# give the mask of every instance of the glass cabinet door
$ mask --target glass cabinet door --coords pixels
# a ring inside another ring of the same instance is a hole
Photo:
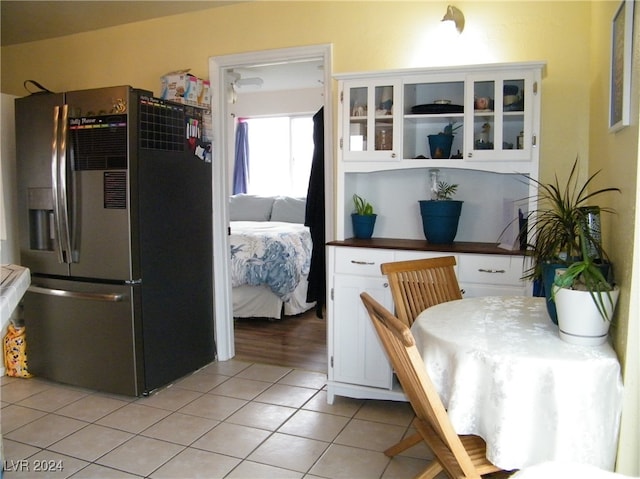
[[[470,76],[467,86],[468,90],[466,108],[471,114],[472,120],[467,123],[472,126],[472,131],[468,130],[465,143],[466,158],[472,160],[530,160],[531,149],[535,144],[535,137],[531,129],[532,122],[531,113],[531,95],[535,94],[532,77],[527,74],[519,75],[505,74],[501,76],[494,74],[489,77]]]
[[[399,159],[399,155],[396,155],[395,149],[398,142],[397,137],[398,133],[394,113],[394,107],[398,94],[398,88],[394,83],[384,84],[345,83],[343,94],[344,117],[348,119],[342,140],[343,156],[344,160],[380,160]]]

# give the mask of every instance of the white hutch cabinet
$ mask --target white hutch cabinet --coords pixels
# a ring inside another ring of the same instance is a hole
[[[540,85],[544,63],[524,63],[402,70],[338,75],[340,95],[339,126],[340,139],[336,184],[337,240],[328,244],[328,401],[333,402],[335,395],[361,398],[405,400],[359,296],[364,290],[393,311],[390,288],[380,270],[380,263],[453,254],[457,261],[457,275],[464,297],[491,295],[531,294],[531,285],[520,280],[526,265],[526,257],[518,249],[498,247],[499,238],[522,212],[534,210],[535,183],[525,178],[538,179],[538,154],[540,119]],[[459,192],[466,195],[457,241],[452,245],[429,245],[422,234],[417,201],[428,197],[426,188],[429,171],[436,168],[456,184],[460,178]],[[352,196],[355,192],[370,201],[379,215],[372,240],[353,239],[350,214],[353,210]],[[450,158],[432,158],[427,138],[444,130],[447,125],[452,125],[455,132]],[[511,237],[509,246],[517,240]]]

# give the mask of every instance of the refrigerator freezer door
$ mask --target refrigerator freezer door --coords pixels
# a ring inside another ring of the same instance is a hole
[[[68,275],[68,265],[59,260],[59,239],[56,234],[52,177],[52,145],[54,137],[54,108],[64,103],[64,96],[60,94],[35,94],[16,100],[16,159],[18,167],[18,211],[20,239],[21,264],[30,268],[32,272],[57,275]]]
[[[30,288],[25,295],[24,310],[27,339],[28,370],[35,375],[63,383],[112,393],[136,396],[143,392],[143,381],[141,371],[141,347],[135,343],[132,298],[133,288],[126,286],[57,280],[34,277]]]

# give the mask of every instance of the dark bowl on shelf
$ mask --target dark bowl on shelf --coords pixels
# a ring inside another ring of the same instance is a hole
[[[474,149],[479,150],[492,150],[494,147],[493,142],[485,142],[475,141],[474,144]]]
[[[519,91],[519,87],[516,85],[504,85],[503,88],[503,95],[517,95]]]
[[[413,106],[411,109],[411,114],[432,114],[455,113],[464,113],[464,106],[460,105],[435,103],[433,104],[426,104]]]

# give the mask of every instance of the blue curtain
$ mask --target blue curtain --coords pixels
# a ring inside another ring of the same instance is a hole
[[[247,122],[240,120],[238,123],[236,132],[235,156],[233,182],[233,194],[247,193],[248,182],[249,178],[249,156],[248,133],[248,126]]]

